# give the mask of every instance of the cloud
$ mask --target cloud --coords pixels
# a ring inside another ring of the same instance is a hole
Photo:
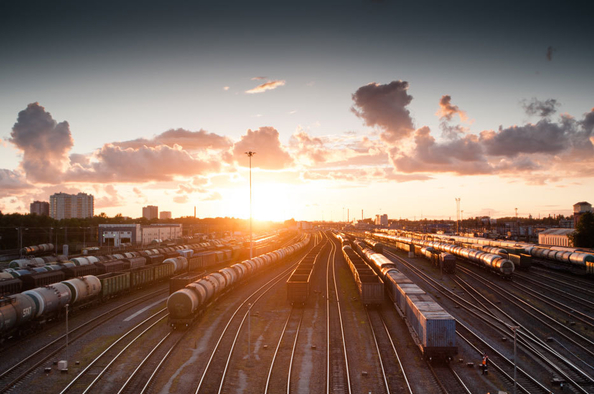
[[[467,116],[465,111],[460,110],[458,106],[451,104],[451,96],[447,95],[443,95],[438,103],[440,107],[436,114],[440,119],[450,121],[454,115],[458,115],[461,121],[467,121]]]
[[[388,84],[382,85],[375,83],[371,83],[361,87],[351,96],[355,104],[351,109],[354,114],[362,119],[367,126],[376,126],[383,130],[381,136],[383,140],[389,143],[394,143],[410,135],[414,130],[413,121],[406,106],[410,104],[413,98],[407,92],[409,86],[407,81],[394,81]]]
[[[394,168],[403,173],[434,172],[450,172],[462,175],[497,174],[504,176],[524,176],[527,181],[539,184],[569,177],[587,177],[594,176],[594,149],[592,134],[594,126],[594,110],[585,114],[583,120],[578,121],[565,114],[560,117],[559,121],[554,123],[544,119],[535,124],[517,125],[505,128],[500,127],[498,131],[486,130],[477,135],[471,134],[462,136],[458,135],[443,141],[436,141],[428,127],[422,127],[415,132],[414,144],[412,150],[396,149],[389,151]]]
[[[289,142],[289,145],[294,152],[294,154],[311,164],[318,164],[327,161],[330,154],[330,150],[326,148],[322,139],[310,136],[306,131],[300,129],[292,135]]]
[[[555,113],[560,105],[555,99],[548,99],[544,101],[541,101],[533,97],[530,102],[524,99],[521,103],[527,115],[531,116],[536,115],[545,118]]]
[[[272,90],[285,85],[286,81],[284,80],[276,80],[272,81],[269,81],[258,86],[245,92],[249,94],[262,93],[268,90]]]
[[[552,57],[554,52],[558,50],[557,49],[551,46],[548,46],[547,48],[546,57],[548,61],[552,61]]]
[[[142,191],[136,187],[135,188],[134,186],[133,191],[136,195],[136,196],[140,198],[144,198],[145,197]]]
[[[261,127],[255,130],[248,129],[246,134],[235,144],[233,150],[234,160],[244,167],[249,167],[248,160],[244,153],[250,151],[255,151],[257,155],[252,158],[252,167],[255,168],[269,169],[273,170],[287,168],[293,163],[293,159],[283,148],[280,143],[278,131],[272,127]]]
[[[535,124],[529,124],[522,126],[514,126],[504,129],[500,128],[498,132],[492,131],[484,131],[480,133],[481,142],[489,155],[513,157],[521,153],[539,153],[554,154],[559,153],[568,148],[570,142],[568,136],[569,130],[556,123],[551,123],[546,120],[542,120]]]
[[[104,208],[115,207],[124,205],[124,199],[119,195],[117,191],[113,185],[108,185],[103,189],[107,196],[103,196],[98,198],[95,198],[94,203],[95,208]]]
[[[263,80],[267,78],[266,76],[259,76],[255,77],[252,77],[251,80]]]
[[[77,163],[65,174],[67,180],[74,182],[141,182],[170,180],[177,176],[192,176],[219,171],[220,163],[215,160],[200,160],[193,157],[186,151],[178,147],[173,148],[163,145],[152,147],[143,146],[137,149],[129,148],[125,149],[111,144],[106,144],[98,151],[94,153],[92,161],[88,167]]]
[[[415,146],[411,154],[401,154],[397,157],[391,157],[395,167],[398,171],[407,173],[422,172],[452,172],[465,175],[482,174],[487,174],[493,172],[487,161],[483,156],[482,147],[480,146],[478,138],[474,135],[467,135],[461,138],[443,143],[438,143],[431,135],[430,128],[425,126],[415,131]]]
[[[182,195],[184,196],[177,196],[173,198],[173,201],[176,203],[181,204],[185,204],[189,202],[189,197],[186,195]]]
[[[220,193],[218,192],[213,192],[203,198],[201,198],[201,201],[216,201],[221,200],[223,199]]]
[[[224,85],[223,90],[227,91],[231,88],[229,86],[225,86]]]
[[[191,131],[179,128],[180,129],[171,129],[160,134],[151,139],[147,139],[141,138],[133,140],[112,143],[112,145],[125,149],[130,148],[137,149],[144,146],[149,147],[157,147],[161,145],[166,145],[173,148],[176,144],[187,150],[218,149],[227,149],[231,147],[232,143],[228,137],[224,137],[217,134],[208,132],[204,130],[195,131]]]
[[[19,112],[17,120],[12,129],[10,141],[18,148],[23,151],[22,167],[28,179],[34,182],[55,184],[61,182],[60,175],[68,164],[68,153],[73,144],[68,122],[57,123],[52,117],[52,115],[36,102],[28,105],[25,110]]]
[[[33,186],[24,179],[20,173],[7,169],[0,169],[0,197],[5,197],[13,195],[16,193],[22,192],[32,188]]]

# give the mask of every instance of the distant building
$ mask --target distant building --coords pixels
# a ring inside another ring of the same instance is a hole
[[[159,218],[162,219],[170,219],[172,218],[172,214],[171,211],[161,211],[159,214]]]
[[[86,193],[79,193],[74,195],[63,193],[57,193],[50,196],[50,216],[55,219],[58,220],[70,218],[86,218],[93,217],[94,213],[94,196]]]
[[[585,202],[579,202],[573,205],[574,215],[574,228],[576,228],[582,215],[587,212],[592,212],[592,206],[590,203],[583,201]]]
[[[142,226],[139,224],[99,224],[99,242],[101,246],[108,246],[117,247],[127,243],[134,245],[148,245],[155,240],[162,241],[180,239],[182,235],[182,224],[158,224],[146,226]]]
[[[41,201],[34,201],[34,202],[30,204],[30,213],[33,214],[49,216],[50,212],[50,206],[49,202]]]
[[[159,207],[150,205],[142,208],[143,216],[143,217],[148,219],[149,220],[158,218],[158,208]]]
[[[573,218],[566,218],[568,219],[563,218],[559,220],[559,227],[562,228],[573,228],[574,226],[574,222]]]
[[[539,245],[554,246],[562,246],[567,247],[572,246],[570,241],[568,235],[575,231],[573,229],[559,228],[551,228],[538,233],[539,241]]]
[[[388,226],[388,216],[387,214],[379,215],[380,214],[376,215],[375,224],[375,225],[380,226]]]

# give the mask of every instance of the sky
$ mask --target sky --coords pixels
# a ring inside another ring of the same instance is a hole
[[[390,218],[456,218],[456,198],[460,198],[463,217],[484,216],[528,216],[569,215],[575,202],[593,200],[594,178],[594,5],[590,2],[539,3],[516,1],[489,2],[433,1],[251,1],[166,1],[0,2],[0,211],[27,213],[32,200],[48,201],[53,192],[94,194],[96,214],[142,216],[142,206],[155,205],[176,217],[193,215],[195,206],[199,217],[250,217],[250,164],[245,152],[256,151],[251,162],[253,217],[265,220],[343,220],[385,214]]]

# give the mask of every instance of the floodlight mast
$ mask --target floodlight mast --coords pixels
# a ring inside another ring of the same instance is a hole
[[[257,153],[253,151],[249,151],[244,153],[249,157],[249,174],[250,196],[250,261],[253,257],[253,243],[252,222],[252,191],[251,170],[251,163],[252,157]]]

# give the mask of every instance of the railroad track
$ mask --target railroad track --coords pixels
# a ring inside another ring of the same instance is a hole
[[[574,286],[573,289],[583,293],[582,296],[563,290],[558,286],[563,286],[566,288],[573,288],[566,283],[557,281],[552,285],[543,282],[530,277],[530,276],[523,274],[515,274],[525,282],[536,286],[543,290],[547,291],[549,294],[553,294],[571,300],[571,302],[576,303],[586,310],[594,310],[594,302],[591,300],[594,299],[594,292],[578,287],[577,290]]]
[[[582,359],[571,350],[566,348],[567,356],[561,354],[553,349],[535,334],[525,327],[518,331],[519,342],[525,350],[531,352],[550,366],[555,372],[582,392],[589,392],[585,390],[580,390],[584,385],[589,386],[594,383],[589,373],[582,368],[593,370],[592,366],[587,361]],[[594,355],[594,342],[576,332],[570,328],[560,323],[521,298],[513,295],[472,272],[462,269],[461,271],[469,275],[483,286],[487,287],[501,299],[505,299],[507,305],[512,305],[529,315],[533,321],[537,321],[541,324],[566,340],[579,349],[585,354],[589,355],[588,360]],[[508,318],[512,325],[519,325],[510,315],[493,305],[492,308],[496,308]],[[571,357],[582,363],[582,367],[577,366],[575,362],[570,360]]]
[[[291,312],[284,325],[281,334],[274,352],[272,361],[268,372],[264,394],[281,392],[280,388],[284,387],[287,394],[291,393],[290,392],[292,372],[292,368],[295,357],[299,335],[303,320],[303,309],[292,307]]]
[[[530,269],[530,277],[539,277],[550,281],[554,283],[573,288],[575,290],[586,292],[591,296],[594,296],[594,291],[591,290],[592,286],[592,280],[581,277],[575,275],[567,274],[557,271],[552,271],[548,269],[532,266]],[[528,275],[522,273],[522,277]]]
[[[237,346],[239,336],[247,321],[252,307],[277,285],[284,282],[300,261],[297,261],[260,287],[247,297],[236,309],[226,324],[215,345],[209,357],[200,379],[194,392],[197,394],[201,392],[208,393],[222,393],[232,356]],[[248,356],[252,350],[248,347]],[[228,355],[224,358],[222,355]]]
[[[95,358],[76,376],[70,382],[59,394],[64,394],[68,392],[81,391],[85,394],[90,392],[108,370],[133,344],[137,343],[152,329],[158,324],[164,321],[168,317],[167,309],[164,308],[142,321],[122,335]],[[138,334],[134,337],[126,341],[126,339],[134,333]],[[99,361],[106,362],[106,365],[97,365]]]
[[[373,309],[367,309],[367,314],[371,329],[383,376],[384,385],[387,393],[405,393],[412,394],[413,392],[411,387],[405,370],[389,330],[380,311]]]
[[[0,389],[0,393],[8,392],[15,387],[43,364],[56,355],[65,349],[66,345],[65,339],[66,333],[55,339],[11,366],[0,373],[0,381],[4,386]],[[69,343],[71,344],[85,337],[85,335],[91,332],[112,319],[119,314],[124,312],[148,300],[165,294],[167,290],[160,290],[142,296],[117,306],[112,309],[69,330]]]
[[[484,310],[484,307],[478,306],[462,298],[448,289],[412,264],[394,253],[387,251],[386,254],[404,265],[414,273],[417,277],[440,293],[454,302],[465,310],[506,335],[510,335],[509,327],[506,323],[499,321],[502,327],[492,324],[498,321],[496,317]],[[513,361],[503,355],[496,349],[483,340],[480,333],[476,333],[466,326],[458,319],[456,319],[458,336],[463,340],[470,344],[479,356],[483,354],[488,350],[490,354],[498,354],[501,358],[491,363],[495,368],[501,372],[504,377],[510,376],[508,369],[513,368]],[[519,390],[523,390],[528,393],[537,392],[550,393],[549,389],[540,383],[538,379],[533,377],[525,370],[517,368],[518,375],[517,380],[527,380],[524,384],[519,386]],[[467,336],[472,338],[477,344],[472,344],[471,339],[466,339]],[[507,332],[504,327],[508,327]],[[513,385],[513,376],[511,380]]]
[[[326,268],[326,348],[327,353],[326,380],[326,393],[352,393],[346,344],[344,333],[344,328],[335,272],[335,264],[337,247],[335,242],[331,242],[331,249]]]

